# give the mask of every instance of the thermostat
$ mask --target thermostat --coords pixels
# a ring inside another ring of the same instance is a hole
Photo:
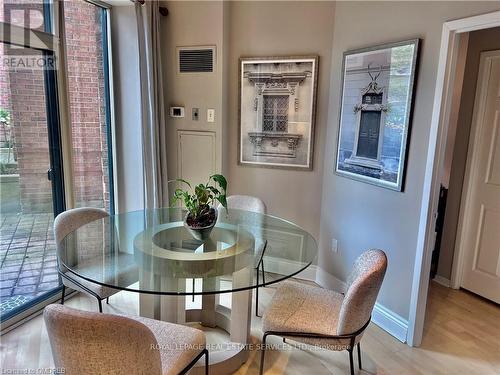
[[[177,107],[174,106],[170,107],[170,116],[176,118],[183,118],[185,115],[184,107]]]

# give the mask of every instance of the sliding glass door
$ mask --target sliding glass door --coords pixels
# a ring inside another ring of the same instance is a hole
[[[57,296],[60,290],[60,280],[57,272],[53,227],[54,217],[68,207],[90,206],[102,208],[113,214],[114,208],[113,190],[112,115],[111,82],[109,72],[109,10],[86,1],[67,1],[53,3],[59,5],[60,18],[53,17],[53,4],[45,0],[3,0],[0,4],[0,260],[0,321],[8,325]],[[59,39],[51,33],[51,24],[61,22],[60,29],[64,31],[64,39]],[[65,91],[66,107],[60,108],[58,89]],[[64,67],[58,54],[65,50]],[[57,84],[58,76],[65,84]]]
[[[0,317],[2,322],[58,292],[60,285],[56,264],[55,246],[52,227],[55,215],[64,210],[65,205],[60,141],[59,113],[56,76],[57,63],[46,23],[50,18],[43,3],[12,2],[5,1],[1,10],[2,29],[0,47],[0,220]]]

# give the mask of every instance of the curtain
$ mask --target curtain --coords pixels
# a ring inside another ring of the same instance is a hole
[[[151,209],[168,206],[167,165],[166,135],[161,54],[161,42],[159,1],[147,1],[142,5],[137,1],[135,5],[138,32],[141,97],[142,131],[142,142],[144,197],[144,209]]]

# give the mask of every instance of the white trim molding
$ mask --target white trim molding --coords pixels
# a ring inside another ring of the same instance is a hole
[[[293,273],[304,263],[301,263],[289,260],[280,259],[269,256],[264,256],[265,271],[268,272],[273,273],[281,275],[288,275]],[[316,279],[317,265],[311,265],[293,277],[314,282]]]
[[[450,287],[451,285],[451,281],[448,279],[442,276],[438,275],[436,275],[433,280],[439,284],[446,287]]]
[[[345,282],[339,279],[331,274],[320,267],[317,267],[317,271],[316,278],[315,282],[324,288],[330,289],[336,291],[340,293],[344,293],[346,288]]]
[[[372,313],[372,322],[381,328],[385,331],[390,334],[403,343],[407,342],[408,321],[397,314],[383,305],[377,302]]]
[[[419,346],[422,340],[427,299],[431,257],[435,238],[434,227],[439,197],[439,188],[443,171],[443,164],[453,90],[454,83],[453,76],[457,59],[460,34],[472,31],[500,26],[500,10],[487,14],[465,18],[444,23],[443,25],[436,79],[431,125],[429,135],[429,140],[425,174],[423,186],[418,235],[412,286],[408,327],[408,344],[412,346]]]

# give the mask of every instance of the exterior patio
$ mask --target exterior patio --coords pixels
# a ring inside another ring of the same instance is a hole
[[[4,315],[10,311],[59,286],[59,277],[57,273],[55,247],[52,228],[53,224],[53,213],[21,214],[2,214],[0,216],[0,301],[0,315]]]

